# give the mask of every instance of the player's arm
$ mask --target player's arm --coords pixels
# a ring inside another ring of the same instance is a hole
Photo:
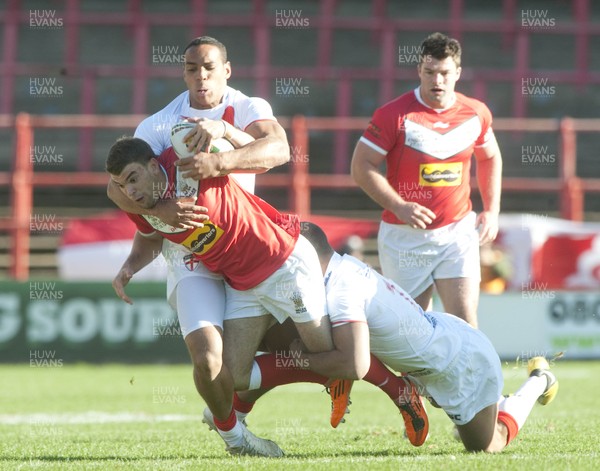
[[[343,379],[360,379],[366,375],[370,366],[370,356],[369,331],[366,322],[349,322],[331,329],[335,349],[329,352],[315,353],[301,353],[300,359],[305,359],[309,369],[324,376]]]
[[[288,162],[290,158],[290,152],[286,134],[280,124],[273,120],[261,120],[251,123],[244,132],[228,124],[220,129],[222,133],[215,138],[226,137],[236,146],[248,140],[242,134],[250,135],[253,139],[240,147],[228,152],[208,154],[203,152],[198,152],[195,156],[178,160],[175,164],[184,172],[182,176],[194,178],[198,180],[235,173],[263,173],[274,167]]]
[[[213,139],[226,138],[236,149],[240,148],[256,140],[253,136],[241,130],[236,128],[224,120],[213,120],[206,118],[187,118],[187,121],[196,122],[196,127],[190,130],[184,138],[189,152],[199,152],[206,148]]]
[[[479,227],[480,235],[480,245],[495,240],[498,232],[498,217],[500,210],[502,163],[501,153],[498,144],[494,135],[493,135],[484,147],[476,147],[474,152],[476,160],[476,175],[479,189],[483,205],[483,210],[478,216],[476,225]]]
[[[150,263],[161,253],[163,237],[159,233],[154,233],[147,235],[143,235],[138,231],[135,235],[130,253],[112,283],[112,285],[118,297],[129,304],[134,304],[126,294],[124,289],[133,276],[137,272]]]
[[[385,159],[386,155],[379,152],[360,140],[355,148],[351,164],[351,174],[356,183],[377,203],[382,207],[392,212],[401,220],[415,228],[425,229],[437,216],[429,209],[416,203],[405,201],[400,195],[389,183],[385,176],[380,173],[379,169]]]
[[[206,207],[196,205],[192,203],[173,199],[169,199],[159,200],[153,208],[143,208],[127,197],[114,181],[110,178],[107,190],[107,196],[112,201],[121,209],[132,214],[142,214],[151,215],[157,217],[164,222],[174,227],[188,229],[196,227],[203,227],[203,222],[209,219]]]

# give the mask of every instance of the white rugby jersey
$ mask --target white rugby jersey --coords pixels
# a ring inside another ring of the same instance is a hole
[[[271,120],[276,121],[269,103],[262,98],[254,97],[249,97],[239,91],[227,86],[221,103],[212,109],[196,109],[191,107],[189,97],[189,91],[185,91],[178,96],[163,109],[143,120],[136,129],[134,136],[142,139],[149,144],[157,156],[171,146],[170,133],[172,126],[187,117],[204,118],[215,120],[224,120],[239,129],[244,130],[252,123],[261,120]],[[243,188],[252,193],[254,192],[255,174],[251,173],[234,174],[238,182]]]
[[[472,328],[459,319],[446,313],[425,312],[405,291],[392,281],[385,278],[370,267],[352,256],[335,253],[329,263],[325,275],[325,282],[327,297],[327,305],[332,328],[350,322],[366,322],[369,328],[370,344],[370,351],[383,362],[398,372],[410,373],[414,376],[428,375],[443,371],[459,352],[462,346],[460,327]]]

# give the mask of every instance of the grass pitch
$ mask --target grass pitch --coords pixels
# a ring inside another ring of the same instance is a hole
[[[146,365],[67,365],[40,368],[18,365],[0,365],[0,469],[121,470],[182,470],[191,469],[308,470],[352,469],[419,470],[577,470],[598,469],[599,455],[600,410],[597,392],[600,387],[600,362],[559,362],[553,368],[561,384],[557,400],[547,406],[536,405],[525,427],[507,449],[499,455],[468,454],[452,436],[452,424],[441,411],[428,407],[430,419],[430,438],[421,448],[414,448],[402,437],[401,416],[383,393],[367,383],[355,383],[352,394],[353,405],[345,423],[333,430],[329,425],[329,398],[319,385],[299,384],[277,388],[258,402],[248,420],[251,430],[258,435],[275,440],[287,453],[283,459],[232,457],[225,452],[223,441],[200,422],[203,402],[194,390],[190,366]],[[505,393],[513,392],[526,376],[525,366],[505,364]]]

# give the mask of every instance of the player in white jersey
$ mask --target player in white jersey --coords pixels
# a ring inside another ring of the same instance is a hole
[[[558,390],[558,383],[544,357],[534,357],[529,362],[529,378],[514,395],[506,398],[502,396],[503,380],[500,361],[491,343],[483,333],[455,316],[437,312],[426,312],[397,285],[354,257],[335,253],[322,230],[313,224],[303,223],[303,235],[310,240],[319,255],[324,274],[328,307],[336,350],[324,353],[302,353],[300,359],[306,361],[312,371],[324,375],[339,373],[337,364],[368,362],[369,351],[391,368],[404,374],[417,385],[421,394],[432,399],[433,404],[442,408],[454,423],[467,450],[494,452],[501,451],[515,436],[524,423],[536,401],[546,404],[553,400]]]
[[[204,36],[191,41],[185,49],[184,80],[188,88],[162,110],[147,118],[138,127],[134,135],[149,143],[156,155],[171,146],[170,133],[172,125],[185,119],[196,122],[196,126],[188,135],[188,150],[196,152],[193,157],[181,159],[177,164],[184,177],[191,177],[198,180],[232,173],[247,191],[254,191],[254,175],[287,162],[289,158],[289,147],[285,132],[277,122],[268,103],[262,99],[249,97],[226,85],[232,71],[225,46],[214,38]],[[236,454],[280,455],[281,451],[274,443],[254,437],[236,418],[232,408],[233,380],[222,359],[222,340],[225,299],[224,285],[221,277],[210,272],[201,264],[185,258],[189,254],[177,245],[166,241],[162,247],[136,235],[133,245],[143,248],[142,252],[153,258],[162,249],[168,266],[167,295],[172,307],[177,311],[182,332],[194,366],[194,380],[198,391],[214,414],[217,427],[230,452]],[[123,210],[136,214],[152,214],[174,227],[184,228],[199,227],[207,217],[197,215],[204,208],[173,200],[163,200],[149,211],[138,206],[126,197],[116,185],[109,184],[108,196]],[[202,152],[212,139],[227,138],[236,149],[224,154]],[[134,274],[120,271],[113,283],[115,289],[123,287]]]

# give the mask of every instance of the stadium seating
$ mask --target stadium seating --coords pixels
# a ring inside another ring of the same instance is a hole
[[[367,117],[377,105],[416,85],[416,49],[425,35],[438,29],[462,40],[464,68],[459,89],[486,102],[497,118],[524,118],[596,117],[597,85],[600,81],[600,59],[592,53],[600,37],[600,3],[589,0],[558,0],[533,3],[520,0],[481,2],[472,0],[426,1],[358,0],[342,1],[193,0],[178,2],[130,0],[122,3],[100,0],[30,3],[20,0],[7,0],[0,12],[3,92],[0,98],[0,138],[14,143],[14,116],[20,111],[49,116],[61,114],[144,115],[161,107],[183,89],[179,59],[189,38],[204,34],[215,35],[228,45],[234,72],[231,85],[270,100],[278,116],[294,116]],[[130,125],[112,129],[75,128],[36,128],[34,154],[40,144],[62,158],[60,171],[102,172],[106,149],[116,136],[133,131]],[[310,130],[310,173],[347,175],[352,147],[360,131],[343,129],[324,132]],[[558,155],[561,144],[556,133],[527,134],[510,131],[498,132],[506,162],[506,177],[558,178],[558,166],[527,168],[520,163],[522,149],[533,142],[545,147],[547,154]],[[110,207],[100,186],[85,188],[52,186],[35,188],[34,205],[51,208],[61,218]],[[587,132],[576,137],[578,173],[584,176],[600,177],[596,161],[597,133]],[[506,196],[503,206],[506,210],[526,209],[558,213],[559,199],[552,196],[524,198],[519,194]],[[0,197],[6,202],[2,216],[9,216],[9,182],[15,147],[7,145],[0,147]],[[35,240],[41,254],[35,258],[41,266],[54,266],[55,237],[47,240]],[[338,207],[337,194],[322,188],[313,200],[313,210],[329,211]],[[524,80],[541,80],[553,93],[530,96],[523,95]],[[343,195],[355,211],[374,211],[375,207],[362,194]],[[286,203],[278,189],[265,189],[263,194],[284,208]],[[585,198],[585,211],[600,211],[598,199]],[[37,173],[55,170],[51,163],[36,162]],[[8,253],[0,253],[0,267],[10,264]],[[45,86],[49,93],[36,93]],[[273,173],[288,172],[286,167]]]

